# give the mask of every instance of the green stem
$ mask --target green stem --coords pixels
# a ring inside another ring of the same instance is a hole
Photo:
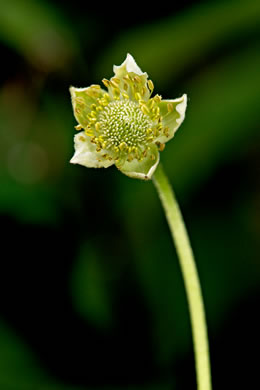
[[[157,190],[164,209],[179,259],[184,281],[190,313],[193,339],[197,379],[198,390],[211,390],[211,384],[210,363],[207,330],[204,307],[200,284],[197,270],[188,236],[182,216],[176,199],[173,191],[160,163],[153,175],[153,181]]]

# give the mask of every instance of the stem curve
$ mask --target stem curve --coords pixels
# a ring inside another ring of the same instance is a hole
[[[188,235],[179,206],[176,199],[175,195],[160,162],[152,178],[165,212],[166,217],[176,249],[178,255],[186,292],[191,320],[191,324],[194,348],[195,361],[198,390],[212,390],[211,381],[210,362],[207,329],[205,313],[203,300],[198,273]]]

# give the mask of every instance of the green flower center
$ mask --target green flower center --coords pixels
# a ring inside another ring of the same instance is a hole
[[[106,106],[100,114],[98,119],[100,123],[102,136],[107,143],[106,149],[113,147],[122,147],[123,144],[126,147],[139,147],[146,144],[147,138],[147,129],[151,127],[152,123],[148,116],[143,113],[138,103],[128,100],[123,100],[119,101],[112,101]]]

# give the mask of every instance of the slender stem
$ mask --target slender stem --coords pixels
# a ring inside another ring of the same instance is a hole
[[[211,384],[210,363],[208,342],[206,321],[203,301],[199,279],[197,270],[185,225],[176,199],[173,191],[160,163],[153,175],[153,181],[157,190],[164,209],[179,259],[184,281],[189,307],[194,347],[197,381],[198,390],[211,390]]]

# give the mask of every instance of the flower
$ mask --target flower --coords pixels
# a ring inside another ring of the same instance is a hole
[[[159,162],[159,152],[163,150],[166,142],[172,138],[184,119],[187,102],[186,94],[179,98],[171,100],[164,100],[158,95],[151,97],[154,87],[152,81],[148,79],[148,75],[140,69],[131,55],[127,54],[125,61],[119,66],[113,66],[114,75],[110,80],[104,79],[102,81],[107,90],[102,89],[99,85],[92,85],[86,88],[79,88],[71,87],[70,90],[74,114],[78,124],[75,128],[82,131],[75,135],[75,153],[71,160],[72,163],[94,168],[108,167],[114,164],[123,173],[130,177],[147,180],[151,178]]]

